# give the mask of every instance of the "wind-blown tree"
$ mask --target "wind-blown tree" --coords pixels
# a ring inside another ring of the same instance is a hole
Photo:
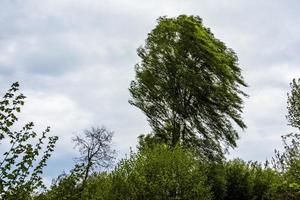
[[[241,89],[247,86],[241,74],[241,70],[238,65],[238,58],[232,49],[226,47],[224,43],[214,37],[213,33],[203,25],[200,17],[182,15],[176,18],[162,17],[158,19],[158,25],[149,33],[144,46],[138,48],[137,52],[141,60],[136,66],[136,80],[132,81],[129,89],[132,97],[129,102],[143,111],[146,115],[154,133],[153,137],[158,137],[162,141],[172,146],[180,143],[185,146],[195,148],[202,154],[209,157],[213,157],[224,154],[222,147],[235,147],[238,133],[233,124],[237,124],[242,129],[247,128],[241,117],[243,102],[243,97],[247,96]]]
[[[19,131],[13,131],[13,126],[18,119],[16,114],[21,111],[21,108],[24,103],[25,95],[18,93],[19,85],[16,81],[11,87],[4,96],[0,102],[0,143],[1,147],[4,152],[0,159],[0,199],[22,199],[26,200],[34,190],[43,186],[41,175],[48,159],[51,155],[58,137],[57,136],[47,137],[48,132],[51,131],[49,127],[44,131],[40,137],[38,137],[37,133],[33,131],[34,124],[32,122],[28,123]],[[44,144],[46,139],[48,139],[48,143]]]

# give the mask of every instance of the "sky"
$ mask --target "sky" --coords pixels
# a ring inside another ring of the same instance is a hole
[[[75,134],[79,134],[93,126],[104,126],[109,130],[114,131],[113,146],[117,151],[119,159],[129,152],[131,146],[134,150],[137,143],[137,136],[150,131],[146,118],[142,112],[128,103],[130,96],[128,89],[130,83],[135,77],[134,66],[139,60],[135,50],[143,44],[148,34],[157,24],[156,19],[161,16],[175,17],[181,14],[196,15],[201,17],[205,26],[210,28],[215,36],[236,52],[243,75],[249,87],[244,90],[250,95],[245,101],[243,117],[248,128],[240,133],[238,148],[231,150],[228,158],[239,157],[243,159],[263,161],[272,157],[274,150],[282,148],[280,136],[293,131],[286,124],[286,103],[289,84],[293,78],[300,78],[300,26],[300,2],[296,0],[276,1],[266,0],[262,1],[256,0],[249,1],[235,0],[155,0],[149,1],[135,0],[0,0],[0,91],[2,95],[14,81],[18,81],[21,86],[21,91],[27,98],[17,126],[32,120],[36,125],[35,130],[40,131],[51,125],[51,134],[59,136],[55,151],[45,170],[45,180],[49,181],[63,171],[69,171],[74,164],[73,159],[77,152],[71,139]],[[5,147],[0,147],[1,152]]]

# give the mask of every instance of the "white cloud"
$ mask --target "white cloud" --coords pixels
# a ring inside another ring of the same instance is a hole
[[[63,155],[67,153],[73,153],[72,146],[70,139],[74,132],[81,130],[89,126],[93,118],[93,114],[83,110],[71,99],[67,96],[60,94],[50,94],[32,91],[24,91],[28,97],[25,104],[19,117],[21,121],[18,123],[23,123],[32,121],[35,125],[35,129],[40,132],[44,130],[47,126],[51,126],[51,135],[57,135],[60,139],[57,144],[56,149],[57,149],[57,153]]]

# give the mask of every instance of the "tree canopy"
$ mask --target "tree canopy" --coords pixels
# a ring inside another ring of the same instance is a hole
[[[172,18],[162,17],[158,19],[158,25],[149,33],[144,46],[141,46],[137,51],[141,60],[136,66],[136,80],[132,81],[129,89],[132,96],[129,102],[133,105],[142,110],[146,115],[150,124],[153,129],[154,137],[158,137],[162,141],[172,146],[181,143],[185,146],[189,147],[193,147],[206,156],[211,156],[222,155],[223,151],[222,147],[235,147],[238,136],[238,132],[234,127],[233,122],[243,129],[246,128],[241,116],[243,105],[243,97],[247,96],[241,89],[247,86],[241,74],[241,70],[238,65],[238,59],[234,51],[230,48],[226,47],[224,43],[214,37],[213,33],[207,28],[203,26],[201,18],[194,16],[182,15],[176,18]]]

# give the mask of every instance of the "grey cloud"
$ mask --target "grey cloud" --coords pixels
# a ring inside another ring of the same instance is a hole
[[[56,76],[60,75],[68,71],[73,70],[80,66],[81,62],[79,55],[71,49],[64,49],[63,45],[58,44],[54,45],[49,43],[49,44],[44,45],[41,49],[37,49],[37,50],[29,53],[25,53],[25,55],[20,55],[17,65],[23,67],[27,73],[40,74]]]
[[[29,105],[25,119],[38,113],[39,118],[52,124],[53,132],[63,136],[58,145],[59,151],[51,163],[67,160],[70,152],[64,153],[64,144],[70,144],[67,148],[73,151],[69,140],[73,132],[79,132],[91,125],[105,125],[110,129],[115,131],[115,144],[121,155],[128,152],[130,146],[135,146],[137,136],[150,130],[145,117],[141,112],[128,104],[129,93],[127,88],[134,77],[134,64],[138,62],[136,48],[144,43],[148,33],[155,26],[157,18],[162,15],[173,16],[181,14],[192,14],[201,16],[204,22],[218,38],[234,49],[239,57],[244,76],[250,86],[247,90],[250,96],[245,102],[244,118],[249,128],[242,133],[238,148],[233,151],[233,155],[245,158],[262,160],[272,154],[274,148],[280,146],[280,135],[289,131],[284,118],[286,111],[286,93],[289,89],[290,78],[300,76],[298,51],[300,38],[299,19],[299,2],[292,0],[283,2],[265,1],[214,1],[208,0],[194,1],[136,1],[128,0],[124,1],[68,0],[38,1],[5,0],[0,2],[0,82],[2,91],[6,89],[10,83],[18,80],[25,91],[29,92],[27,101]],[[55,109],[37,111],[35,107],[54,107],[53,102],[60,102],[65,99],[75,106],[64,112],[64,105],[55,104]],[[55,123],[55,116],[60,116],[63,123]],[[67,165],[63,164],[58,171],[65,166],[71,166],[69,159]],[[31,106],[32,101],[39,105]],[[36,101],[40,98],[47,102]]]

